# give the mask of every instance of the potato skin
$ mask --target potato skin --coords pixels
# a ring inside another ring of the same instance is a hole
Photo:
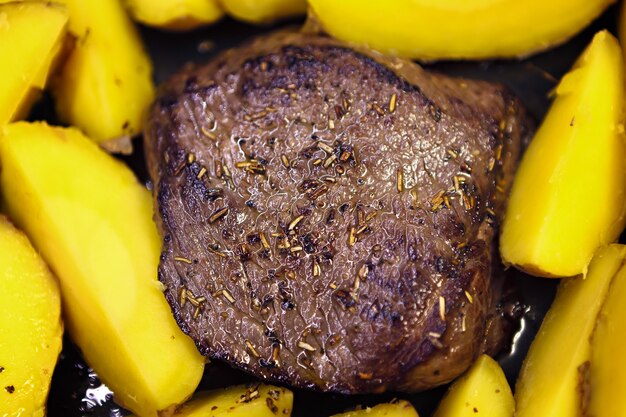
[[[287,18],[305,14],[307,9],[307,4],[306,0],[219,0],[222,6],[229,16],[242,21],[255,24],[269,24]]]
[[[512,417],[515,409],[515,404],[511,390],[503,371],[498,363],[487,355],[481,355],[464,375],[453,383],[439,405],[433,417]]]
[[[365,2],[361,0],[309,0],[310,8],[325,31],[340,39],[366,45],[380,51],[411,58],[426,60],[451,59],[472,59],[520,57],[535,53],[567,40],[601,14],[614,0],[528,0],[524,1],[494,0],[394,0]]]
[[[257,383],[245,384],[210,391],[195,393],[193,399],[183,405],[176,410],[176,417],[275,417],[279,416],[290,417],[293,406],[293,393],[286,388]]]
[[[624,90],[624,64],[620,46],[616,39],[605,30],[597,34],[571,70],[562,79],[556,89],[556,98],[524,155],[514,180],[508,205],[501,229],[500,250],[504,262],[517,267],[531,274],[546,277],[566,277],[585,273],[589,262],[598,248],[616,240],[626,224],[626,141],[623,126],[625,97]]]
[[[169,409],[185,401],[194,391],[202,376],[205,361],[192,342],[177,326],[156,275],[160,255],[161,241],[152,218],[153,210],[149,191],[138,182],[130,169],[106,153],[76,129],[53,128],[43,123],[20,123],[10,124],[0,132],[0,192],[8,213],[28,235],[59,278],[68,333],[81,350],[87,362],[114,392],[118,403],[144,417],[156,417],[160,411]]]
[[[224,14],[222,8],[217,0],[162,0],[158,1],[148,0],[124,0],[125,5],[132,18],[138,22],[157,28],[174,31],[183,31],[195,29],[199,27],[211,24],[219,20]]]
[[[61,319],[61,299],[57,281],[30,243],[24,234],[16,229],[5,216],[0,215],[0,316],[0,415],[5,416],[19,415],[41,417],[45,415],[46,402],[52,375],[62,345],[63,325]]]
[[[58,75],[53,79],[52,91],[56,101],[56,109],[61,121],[79,128],[95,141],[100,142],[127,136],[131,137],[141,133],[145,111],[154,98],[155,90],[152,78],[152,65],[136,29],[119,0],[64,0],[70,13],[69,32],[77,38],[75,46]]]
[[[399,400],[388,403],[382,403],[370,408],[370,406],[360,410],[352,411],[334,415],[331,417],[419,417],[414,407],[408,402],[404,400]]]
[[[588,377],[589,399],[589,408],[587,416],[601,416],[622,417],[626,416],[626,399],[623,395],[626,390],[626,362],[624,354],[624,341],[626,333],[626,274],[626,268],[622,267],[613,279],[606,298],[597,319],[591,342],[591,354]]]
[[[591,354],[590,338],[596,322],[596,318],[608,291],[611,281],[622,265],[626,256],[626,246],[613,244],[599,250],[592,261],[586,277],[565,278],[561,281],[555,300],[547,313],[524,361],[515,387],[516,417],[534,417],[539,416],[554,417],[579,415],[581,400],[579,385],[580,376],[579,368],[590,360]]]
[[[624,55],[626,55],[626,6],[623,2],[620,8],[620,15],[618,25],[618,32],[620,43],[622,47]]]
[[[59,5],[46,2],[7,3],[3,0],[0,3],[0,16],[5,20],[7,24],[0,24],[0,62],[6,63],[0,69],[0,126],[23,117],[27,114],[40,92],[45,86],[50,72],[55,68],[56,60],[60,53],[65,39],[68,16],[67,10]]]

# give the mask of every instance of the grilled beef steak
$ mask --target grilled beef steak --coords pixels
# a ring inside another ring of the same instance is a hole
[[[284,33],[270,36],[219,56],[206,65],[181,71],[164,86],[151,112],[146,135],[146,151],[158,211],[157,220],[165,242],[158,274],[179,324],[206,356],[222,359],[259,377],[305,387],[349,393],[424,389],[449,381],[466,369],[479,353],[498,344],[496,305],[501,278],[495,245],[495,231],[523,142],[531,130],[519,102],[501,86],[431,74],[412,63],[353,49],[326,38]]]

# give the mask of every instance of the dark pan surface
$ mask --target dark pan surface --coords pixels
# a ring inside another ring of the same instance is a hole
[[[556,85],[557,80],[566,72],[591,39],[596,31],[605,28],[615,31],[617,22],[617,7],[612,7],[598,20],[568,43],[550,51],[519,61],[446,62],[426,65],[431,69],[447,74],[502,82],[515,92],[537,120],[541,120],[550,103],[547,95]],[[257,28],[226,19],[213,27],[183,34],[175,34],[142,28],[142,33],[154,62],[156,83],[160,83],[187,61],[203,62],[221,50],[234,46],[251,37],[285,25],[268,28]],[[70,339],[66,338],[63,351],[54,375],[48,405],[48,417],[120,416],[128,414],[113,403],[111,393],[98,379],[96,374],[86,366]],[[518,285],[522,300],[527,307],[511,350],[500,355],[499,360],[511,384],[513,385],[529,346],[554,295],[557,282],[516,274],[513,279]],[[359,404],[370,405],[396,397],[411,400],[422,417],[429,417],[445,390],[445,386],[428,392],[411,395],[390,393],[381,395],[347,396],[299,391],[295,391],[294,417],[323,416],[340,412]],[[200,389],[207,389],[226,386],[251,380],[250,376],[220,363],[213,363],[206,371]],[[125,159],[142,179],[147,179],[140,142],[136,141],[135,154]],[[44,118],[54,122],[52,103],[48,98],[34,112],[34,118]],[[289,23],[296,26],[302,23],[296,21]]]

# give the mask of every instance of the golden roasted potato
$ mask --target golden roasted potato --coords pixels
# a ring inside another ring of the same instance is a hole
[[[620,9],[620,16],[618,24],[619,38],[621,45],[622,45],[623,53],[626,59],[626,5],[622,2]]]
[[[577,416],[580,408],[581,400],[579,383],[580,379],[580,367],[589,361],[591,353],[590,339],[598,313],[607,293],[611,281],[620,268],[626,257],[626,246],[613,244],[603,248],[597,252],[591,263],[586,277],[567,278],[561,282],[553,304],[546,315],[525,359],[516,384],[515,394],[516,406],[515,417],[528,417]]]
[[[408,402],[404,400],[391,401],[393,402],[379,404],[373,407],[367,407],[363,409],[337,414],[331,417],[419,417],[417,412],[413,406]]]
[[[519,57],[543,50],[568,39],[602,13],[614,0],[530,0],[522,1],[500,0],[391,0],[384,1],[339,0],[309,0],[310,8],[324,29],[332,35],[340,39],[367,45],[378,50],[407,57],[427,60],[442,59],[509,57]]]
[[[533,275],[549,277],[564,277],[585,273],[588,264],[597,248],[618,239],[626,221],[626,139],[624,133],[625,96],[624,91],[624,65],[620,47],[616,39],[604,30],[597,34],[569,73],[564,76],[556,89],[556,99],[523,157],[513,184],[510,199],[501,230],[500,249],[503,260]]]
[[[591,343],[591,355],[588,378],[589,396],[589,405],[588,416],[603,417],[601,416],[620,417],[626,416],[626,399],[623,395],[626,391],[626,358],[624,354],[624,342],[626,335],[626,268],[622,267],[613,279],[606,298],[598,316]]]
[[[118,403],[143,417],[156,417],[158,412],[184,402],[194,391],[203,373],[204,360],[189,337],[182,333],[174,319],[156,278],[161,246],[161,241],[152,218],[153,211],[150,193],[137,180],[126,166],[109,155],[75,129],[52,128],[45,123],[13,123],[0,130],[0,190],[6,209],[15,221],[28,235],[59,278],[67,327],[70,335],[80,348],[87,361],[114,392]]]
[[[289,389],[263,384],[250,384],[234,386],[223,389],[197,393],[192,400],[177,409],[174,416],[178,417],[290,417],[293,406],[293,394]]]
[[[481,355],[468,371],[453,383],[437,408],[434,417],[512,417],[515,409],[515,404],[510,387],[503,372],[498,363],[487,355]]]
[[[70,15],[69,31],[78,38],[74,49],[63,66],[59,75],[53,79],[52,85],[58,114],[62,121],[80,128],[93,140],[100,142],[126,136],[132,136],[141,132],[143,119],[147,108],[154,98],[154,87],[152,77],[152,65],[134,25],[127,15],[119,0],[63,0],[67,5]]]
[[[24,116],[29,110],[36,97],[38,92],[44,88],[50,71],[57,56],[61,50],[65,38],[68,15],[67,11],[64,7],[44,1],[0,4],[0,62],[4,63],[0,70],[0,126]]]
[[[271,23],[281,19],[305,14],[307,9],[307,4],[306,0],[220,0],[221,4],[228,14],[236,19],[247,22],[257,24],[262,24]]]
[[[61,299],[57,282],[41,258],[24,235],[13,227],[6,217],[0,215],[0,416],[22,416],[45,417],[46,403],[51,379],[62,344]]]
[[[216,22],[223,16],[223,11],[217,0],[162,0],[158,1],[148,0],[124,0],[125,5],[133,19],[147,25],[159,28],[173,30],[188,30]]]

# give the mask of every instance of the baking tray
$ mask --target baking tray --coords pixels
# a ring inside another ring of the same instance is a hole
[[[443,62],[425,65],[429,69],[451,75],[501,82],[517,94],[536,120],[540,121],[550,105],[549,94],[560,78],[570,67],[597,31],[606,28],[615,33],[617,25],[617,7],[613,6],[589,27],[564,45],[524,60],[503,60],[472,62]],[[213,26],[186,33],[169,33],[143,27],[139,28],[154,62],[156,83],[160,83],[188,61],[204,62],[219,52],[260,34],[288,26],[298,27],[304,22],[296,20],[269,27],[256,27],[226,19]],[[113,402],[112,394],[99,380],[97,376],[84,362],[75,346],[65,337],[64,348],[54,373],[48,404],[48,417],[111,417],[129,414]],[[557,280],[539,279],[512,272],[511,278],[517,286],[525,311],[513,340],[512,347],[497,357],[512,387],[529,346],[554,296]],[[447,387],[441,387],[416,394],[391,393],[353,396],[326,394],[296,390],[293,417],[327,416],[357,405],[370,405],[396,398],[408,399],[413,403],[422,417],[430,416]],[[205,372],[199,389],[210,389],[253,380],[251,376],[214,361]],[[123,158],[143,181],[147,181],[141,142],[136,140],[135,154]],[[32,118],[55,122],[52,100],[47,96],[33,112]]]

